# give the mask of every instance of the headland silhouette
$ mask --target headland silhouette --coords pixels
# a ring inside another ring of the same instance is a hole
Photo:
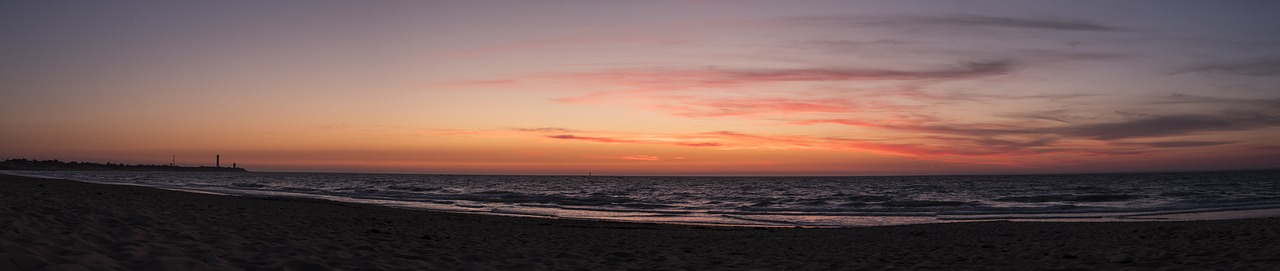
[[[246,169],[233,165],[232,167],[210,166],[188,166],[166,165],[151,165],[137,164],[131,165],[119,163],[113,163],[109,162],[104,164],[99,163],[50,160],[11,159],[0,162],[0,170],[55,170],[78,171],[172,171],[195,172],[247,172]]]

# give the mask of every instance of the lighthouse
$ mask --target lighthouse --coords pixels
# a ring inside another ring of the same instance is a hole
[[[220,167],[220,155],[215,155],[215,167],[221,168]]]

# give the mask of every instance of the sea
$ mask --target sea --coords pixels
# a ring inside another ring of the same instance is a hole
[[[181,191],[241,196],[298,197],[458,213],[657,223],[766,227],[849,227],[973,221],[1169,221],[1273,216],[1280,213],[1280,171],[1261,171],[1036,175],[882,176],[816,177],[540,176],[239,172],[25,171],[2,171],[6,174],[65,179],[98,183],[134,185]]]

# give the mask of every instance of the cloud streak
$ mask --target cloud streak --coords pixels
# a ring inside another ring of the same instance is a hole
[[[1061,81],[1059,75],[1090,74],[1092,66],[1143,55],[1133,52],[1111,51],[1125,48],[1089,39],[1085,34],[1131,32],[1126,28],[1093,21],[973,15],[883,17],[853,16],[818,16],[771,19],[760,22],[830,31],[832,27],[880,30],[941,31],[978,35],[998,30],[1059,35],[1060,40],[1007,43],[983,40],[928,39],[922,36],[848,37],[797,38],[789,46],[748,56],[754,60],[802,60],[808,64],[792,67],[767,66],[599,67],[576,71],[531,73],[481,82],[528,85],[574,95],[557,100],[562,102],[625,104],[685,118],[735,118],[768,127],[781,127],[782,135],[724,131],[677,134],[651,134],[616,132],[597,132],[556,128],[525,128],[514,131],[546,141],[591,144],[641,144],[724,150],[818,150],[863,152],[959,162],[963,161],[1018,165],[1013,158],[1043,155],[1106,156],[1134,155],[1236,144],[1245,141],[1231,138],[1231,133],[1280,127],[1280,100],[1255,100],[1176,94],[1164,100],[1133,100],[1100,87],[1111,87],[1073,78]],[[1264,60],[1248,62],[1204,64],[1184,71],[1252,76],[1280,76],[1280,60]],[[1240,104],[1256,111],[1225,109]]]
[[[614,160],[639,161],[654,162],[663,160],[661,156],[647,155],[636,155],[614,156],[590,155],[583,155],[588,158],[607,159]],[[683,157],[679,158],[672,158],[675,159],[683,159]]]
[[[768,115],[779,114],[783,115],[813,113],[845,113],[855,111],[863,107],[848,100],[835,98],[825,99],[796,99],[775,97],[769,98],[741,98],[737,99],[686,97],[673,97],[672,101],[684,101],[655,106],[676,115],[687,117],[714,117]]]
[[[1280,76],[1280,58],[1266,59],[1229,62],[1221,62],[1198,65],[1175,72],[1175,74],[1191,72],[1233,75],[1259,77],[1265,77]]]
[[[517,131],[528,132],[537,132],[558,133],[568,133],[577,132],[579,131],[564,128],[554,127],[538,127],[534,128],[512,128]]]
[[[1223,145],[1239,143],[1235,141],[1161,141],[1159,142],[1118,142],[1113,144],[1121,145],[1142,146],[1146,147],[1167,148],[1199,147]]]
[[[793,124],[808,125],[825,123],[923,133],[959,136],[965,138],[989,138],[1005,136],[1070,138],[1106,141],[1126,139],[1184,136],[1208,133],[1252,130],[1280,126],[1280,118],[1261,114],[1251,114],[1238,113],[1205,114],[1154,115],[1114,122],[1071,124],[1045,127],[1029,127],[1023,123],[948,124],[909,123],[903,124],[887,124],[875,121],[844,119],[821,119],[794,121]]]
[[[1083,20],[1064,20],[1024,18],[957,14],[959,15],[927,16],[873,17],[848,15],[844,16],[814,16],[786,18],[781,22],[792,24],[841,27],[868,27],[911,28],[951,29],[958,28],[999,28],[1039,30],[1100,32],[1119,32],[1128,31],[1122,28]]]
[[[446,53],[446,55],[454,57],[478,57],[517,53],[525,53],[534,51],[569,48],[588,44],[609,43],[633,43],[666,44],[666,45],[684,43],[680,40],[669,38],[650,37],[634,35],[600,34],[585,34],[574,36],[566,36],[523,40],[456,51]]]
[[[753,149],[758,150],[816,150],[864,152],[915,157],[978,157],[1039,154],[1061,152],[1070,152],[1113,155],[1118,153],[1113,150],[1095,149],[1055,146],[1057,139],[1051,138],[1023,141],[986,138],[982,139],[947,137],[931,137],[903,138],[892,140],[859,139],[797,135],[767,135],[751,134],[727,131],[685,134],[661,134],[595,133],[591,135],[546,135],[542,137],[552,139],[596,143],[662,145],[729,150]]]
[[[790,82],[830,82],[860,80],[939,80],[950,79],[955,80],[987,77],[1007,74],[1018,65],[1011,59],[990,59],[988,60],[966,61],[951,65],[925,69],[837,68],[767,69],[732,68],[674,69],[625,69],[598,71],[531,74],[513,78],[473,81],[477,82],[513,82],[529,80],[547,80],[572,84],[590,84],[619,87],[630,89],[669,90],[705,87],[728,87],[767,83]]]
[[[1157,104],[1214,104],[1237,105],[1243,105],[1254,106],[1272,110],[1280,110],[1280,99],[1254,99],[1232,98],[1203,96],[1178,93],[1173,93],[1165,100],[1154,102]]]
[[[1230,114],[1208,115],[1186,114],[1182,115],[1159,116],[1109,123],[1085,124],[1037,130],[1052,134],[1069,137],[1075,137],[1099,140],[1107,140],[1177,136],[1214,132],[1241,131],[1269,127],[1280,126],[1280,120],[1273,117],[1258,115],[1240,115]],[[1036,132],[1036,128],[1024,132]]]
[[[677,137],[655,137],[651,136],[643,137],[632,135],[625,137],[610,137],[588,136],[581,136],[569,134],[561,134],[559,135],[545,135],[546,138],[565,140],[580,141],[602,143],[631,144],[660,144],[681,146],[694,147],[716,147],[721,146],[721,143],[709,141],[710,138],[700,137],[681,136]]]

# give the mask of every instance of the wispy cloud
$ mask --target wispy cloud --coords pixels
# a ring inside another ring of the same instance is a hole
[[[918,44],[919,42],[888,39],[866,40],[848,40],[826,39],[817,39],[813,40],[809,40],[799,43],[797,47],[821,49],[825,51],[840,51],[852,49],[862,49],[870,47],[897,47],[905,45]]]
[[[1049,138],[1021,141],[1006,139],[983,138],[929,137],[900,138],[892,140],[862,139],[797,135],[764,135],[725,131],[685,134],[663,134],[593,133],[598,135],[585,136],[579,135],[545,135],[544,138],[598,143],[621,144],[640,144],[711,148],[727,150],[755,149],[760,150],[822,150],[867,152],[894,155],[920,157],[993,156],[1040,154],[1058,152],[1075,152],[1097,154],[1113,154],[1107,150],[1054,146],[1056,139]]]
[[[914,16],[876,17],[849,15],[795,17],[782,19],[781,23],[841,27],[878,27],[901,28],[921,28],[944,29],[985,27],[1037,30],[1108,32],[1121,32],[1126,30],[1119,27],[1082,20],[1050,19],[1041,19],[957,14],[942,16]]]
[[[455,136],[482,137],[516,137],[591,144],[622,145],[648,145],[720,150],[795,151],[823,151],[872,153],[951,163],[988,164],[1018,167],[1035,167],[1043,164],[1044,157],[1116,156],[1138,155],[1180,149],[1220,146],[1241,143],[1233,140],[1183,140],[1171,138],[1216,130],[1193,124],[1174,129],[1156,128],[1162,124],[1141,124],[1141,120],[1110,122],[1116,126],[1138,123],[1133,129],[1156,129],[1162,131],[1143,134],[1128,132],[1099,132],[1103,126],[1083,124],[1032,128],[1016,125],[985,124],[953,126],[933,120],[920,119],[893,125],[879,125],[872,122],[852,124],[889,130],[897,129],[908,133],[879,133],[875,136],[863,138],[840,136],[822,136],[798,134],[767,134],[720,131],[689,133],[646,133],[591,131],[562,128],[545,129],[535,128],[479,131],[469,134],[451,134]],[[592,158],[634,161],[675,161],[681,158],[642,154],[629,155],[586,155]],[[564,130],[573,133],[556,133]]]
[[[1038,130],[1057,135],[1102,140],[1161,137],[1188,135],[1211,132],[1220,132],[1250,130],[1267,127],[1280,126],[1280,119],[1268,116],[1254,115],[1219,114],[1215,115],[1193,114],[1156,116],[1118,122],[1085,124],[1043,129]]]
[[[513,53],[524,53],[532,51],[554,49],[601,43],[637,43],[660,44],[679,44],[685,42],[679,39],[638,35],[602,34],[584,34],[577,35],[530,39],[455,51],[446,53],[446,55],[454,57],[472,57],[489,56]]]
[[[616,156],[594,155],[585,155],[583,156],[588,158],[605,159],[617,160],[636,161],[647,161],[651,162],[656,161],[663,161],[662,157],[658,156],[650,155],[634,155]],[[684,159],[682,157],[677,159]]]
[[[697,69],[627,69],[598,71],[531,74],[513,78],[479,81],[484,82],[497,81],[502,82],[526,80],[547,80],[578,84],[597,84],[603,86],[613,86],[634,89],[682,89],[704,87],[729,87],[764,83],[787,82],[827,82],[861,80],[920,80],[943,79],[966,79],[1001,75],[1009,73],[1017,64],[1011,59],[989,59],[991,60],[966,61],[951,65],[925,69],[839,68],[811,68],[789,69],[765,68],[756,69],[744,68],[722,68],[708,67]]]
[[[1057,110],[1050,110],[1030,112],[1010,113],[1002,115],[1004,116],[1014,118],[1021,118],[1043,120],[1058,122],[1069,124],[1074,124],[1068,120],[1070,117],[1067,109],[1059,109]]]
[[[1210,63],[1198,65],[1180,70],[1174,73],[1200,72],[1205,73],[1247,76],[1280,76],[1280,58],[1272,58],[1270,59],[1262,59],[1242,61],[1234,61]]]
[[[524,132],[536,132],[557,133],[571,133],[579,131],[564,128],[554,127],[537,127],[535,128],[513,128],[513,130]]]
[[[658,144],[682,146],[695,147],[716,147],[721,146],[721,143],[715,142],[714,138],[702,136],[664,136],[642,135],[604,136],[583,136],[568,134],[561,134],[559,135],[545,135],[546,138],[565,140],[594,142],[601,143],[649,144]]]
[[[487,86],[495,82],[510,84],[526,81],[579,88],[586,87],[600,90],[576,96],[558,98],[557,101],[570,103],[637,102],[648,103],[643,107],[659,109],[678,116],[693,117],[710,117],[805,113],[837,113],[876,107],[895,107],[891,103],[872,101],[854,103],[843,93],[833,93],[824,97],[804,98],[787,98],[795,93],[780,93],[772,96],[750,93],[738,93],[731,97],[720,95],[745,88],[784,83],[804,83],[817,84],[862,81],[892,82],[896,81],[937,82],[983,78],[1009,74],[1019,65],[1011,59],[988,59],[977,61],[968,61],[928,68],[906,69],[872,68],[834,68],[764,69],[707,67],[695,69],[665,68],[633,69],[615,69],[595,71],[539,73],[492,80],[474,81],[476,86]],[[888,95],[927,95],[922,92],[916,91],[911,93],[896,93]]]
[[[1159,141],[1157,142],[1116,142],[1111,144],[1124,145],[1130,145],[1150,147],[1165,148],[1197,147],[1212,146],[1239,143],[1235,141]]]
[[[1153,115],[1113,122],[1086,123],[1051,126],[1036,126],[1025,123],[989,123],[967,124],[927,123],[888,124],[875,121],[846,119],[820,119],[796,121],[791,123],[802,125],[826,123],[923,133],[950,135],[965,138],[989,138],[1003,136],[1030,136],[1098,140],[1105,141],[1127,139],[1168,137],[1192,135],[1206,133],[1240,131],[1280,126],[1280,118],[1268,115],[1234,112],[1236,113],[1207,114]]]
[[[563,134],[561,135],[550,135],[546,136],[547,138],[568,140],[585,141],[599,142],[606,143],[637,143],[642,141],[622,139],[603,137],[599,137],[579,136],[567,134]]]
[[[769,115],[779,114],[783,115],[811,113],[840,113],[853,112],[863,107],[845,99],[832,98],[824,99],[798,99],[775,97],[751,98],[716,98],[680,97],[670,104],[663,104],[655,106],[679,116],[692,117],[713,117],[736,116]]]
[[[853,127],[788,127],[782,130],[799,134],[773,135],[725,131],[673,134],[598,132],[549,127],[515,129],[511,131],[543,140],[592,144],[644,144],[727,150],[820,150],[865,152],[958,162],[975,162],[1018,165],[1015,158],[1049,154],[1100,156],[1134,155],[1178,149],[1220,146],[1242,142],[1214,136],[1233,132],[1280,127],[1280,100],[1239,99],[1177,94],[1161,101],[1107,101],[1100,98],[1117,98],[1082,83],[1077,90],[1064,91],[1057,88],[1020,91],[1012,87],[1036,80],[1055,80],[1054,74],[1101,62],[1135,57],[1136,53],[1112,52],[1119,47],[1084,46],[1076,39],[1089,33],[1130,32],[1124,27],[1084,20],[964,15],[875,17],[852,15],[796,17],[763,21],[788,27],[848,27],[942,31],[977,29],[1045,32],[1070,37],[1041,48],[1017,47],[1033,43],[999,44],[967,39],[960,46],[923,37],[846,40],[840,37],[794,40],[788,47],[766,48],[780,54],[805,54],[794,59],[856,59],[864,55],[917,56],[913,50],[929,53],[919,58],[935,64],[920,66],[920,61],[793,62],[793,67],[706,66],[660,67],[602,65],[557,72],[530,73],[475,83],[542,84],[540,89],[565,89],[574,96],[559,98],[560,102],[624,104],[686,118],[738,118],[759,123],[806,126],[833,124]],[[1266,60],[1240,63],[1214,63],[1194,67],[1184,72],[1207,72],[1254,76],[1280,75],[1280,61]],[[1258,111],[1214,109],[1215,105],[1247,105]],[[1198,104],[1166,111],[1160,104]],[[821,131],[821,135],[804,135],[804,130]],[[891,63],[895,66],[866,65],[861,63]],[[973,44],[996,44],[987,48]],[[1194,107],[1199,111],[1177,110]]]
[[[1239,105],[1254,106],[1267,109],[1280,110],[1280,98],[1266,99],[1253,99],[1239,98],[1217,97],[1195,95],[1179,93],[1173,93],[1167,97],[1167,99],[1155,101],[1156,104],[1216,104]]]

